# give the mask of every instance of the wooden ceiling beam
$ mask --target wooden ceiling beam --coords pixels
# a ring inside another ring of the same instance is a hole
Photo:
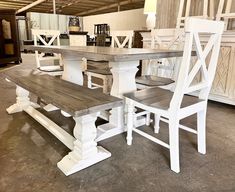
[[[122,1],[118,3],[112,3],[114,4],[104,6],[96,9],[90,10],[75,14],[75,15],[80,16],[88,15],[91,14],[102,11],[114,8],[118,8],[116,7],[126,5],[132,3],[144,2],[143,1],[145,0],[125,0],[127,1]]]
[[[25,6],[26,7],[23,7],[16,12],[16,13],[20,13],[29,9],[37,5],[46,1],[48,0],[38,0],[34,2]]]

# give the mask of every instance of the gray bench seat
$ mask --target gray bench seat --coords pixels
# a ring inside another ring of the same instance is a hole
[[[24,111],[28,114],[43,126],[64,144],[71,150],[62,160],[57,163],[57,165],[62,172],[67,176],[88,167],[105,159],[110,157],[111,153],[102,147],[97,145],[96,139],[97,135],[97,130],[95,123],[100,111],[122,106],[123,102],[121,99],[112,96],[106,95],[99,91],[68,82],[52,76],[46,75],[34,74],[34,72],[29,70],[22,70],[18,69],[10,70],[4,73],[7,79],[16,84],[16,103],[8,108],[7,109],[7,113],[12,114],[18,112]],[[30,103],[29,92],[30,92],[41,98],[45,101],[54,105],[72,116],[75,121],[75,126],[73,131],[73,135],[71,135],[58,125],[35,108],[36,107],[41,107],[31,102]]]

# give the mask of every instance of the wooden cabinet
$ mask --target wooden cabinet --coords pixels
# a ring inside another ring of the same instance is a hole
[[[209,97],[210,100],[212,100],[228,104],[235,105],[235,32],[233,31],[225,31],[222,37],[221,47],[220,52],[217,68],[215,76]],[[141,33],[143,37],[143,47],[146,48],[150,48],[151,42],[151,36],[149,32],[144,32],[142,33]],[[203,42],[208,40],[208,36],[204,36],[199,39]],[[167,41],[173,37],[164,36],[164,37],[163,41]],[[145,67],[143,67],[142,74],[145,74]],[[145,63],[146,61],[142,62]],[[180,62],[176,62],[179,63],[180,65]]]
[[[20,54],[20,46],[18,36],[18,32],[15,14],[15,11],[13,10],[0,10],[0,65],[2,65],[11,62],[20,63],[21,59]]]

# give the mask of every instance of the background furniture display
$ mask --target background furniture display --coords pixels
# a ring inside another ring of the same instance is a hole
[[[194,18],[189,18],[185,20],[185,34],[186,32],[184,51],[183,57],[178,78],[174,92],[156,87],[157,88],[146,89],[129,93],[124,95],[128,110],[127,119],[127,127],[128,131],[127,136],[127,144],[132,145],[132,130],[148,139],[169,149],[170,151],[170,164],[171,170],[177,173],[180,173],[179,150],[179,128],[192,133],[197,134],[198,152],[204,154],[206,153],[206,121],[207,103],[209,92],[210,91],[215,74],[219,53],[221,38],[223,32],[224,24],[223,22],[205,20]],[[136,128],[133,121],[135,107],[137,107],[155,114],[155,126],[154,132],[159,133],[159,121],[161,120],[169,124],[169,144],[151,135],[146,132]],[[197,130],[185,126],[180,124],[180,120],[192,115],[197,113]],[[203,41],[204,49],[202,46],[200,40],[200,34],[205,33],[209,35],[207,41]],[[192,64],[192,51],[195,47],[197,54],[197,59],[193,66]],[[198,93],[197,97],[187,95],[187,94],[197,91]],[[198,72],[201,76],[200,80],[195,83],[194,79],[197,78]],[[206,59],[208,55],[211,55],[208,60],[208,66],[206,63]]]
[[[18,64],[21,62],[20,47],[19,39],[18,34],[18,30],[15,13],[15,10],[0,10],[0,65],[12,62]]]
[[[192,14],[190,14],[191,4],[191,0],[180,0],[179,10],[177,20],[176,28],[179,28],[184,27],[185,19],[190,16],[192,16]],[[209,17],[208,14],[208,6],[209,0],[203,0],[203,2],[202,15],[196,17],[198,18],[202,18],[207,19]],[[209,1],[213,1],[215,0],[211,0]]]
[[[228,1],[222,0],[219,1],[218,10],[216,16],[216,20],[219,21],[223,18],[223,19],[225,23],[225,30],[228,30],[229,20],[230,19],[234,19],[235,17],[235,13],[231,11],[232,5],[232,0],[226,0]]]
[[[96,35],[101,34],[105,34],[109,36],[110,34],[110,28],[108,24],[95,24],[94,27],[94,34]]]

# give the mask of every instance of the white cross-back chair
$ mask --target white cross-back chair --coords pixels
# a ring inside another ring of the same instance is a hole
[[[136,77],[137,88],[140,89],[159,86],[166,86],[171,84],[174,83],[174,75],[175,59],[162,59],[158,60],[154,59],[153,60],[149,60],[147,64],[147,70],[146,75]],[[180,45],[182,44],[184,37],[184,30],[182,29],[153,29],[151,32],[151,49],[180,49]],[[166,40],[165,37],[169,39]],[[168,38],[170,37],[171,39]]]
[[[108,62],[103,62],[103,65],[106,65],[106,68],[100,69],[87,69],[86,73],[88,78],[88,82],[87,83],[89,88],[94,89],[98,88],[102,88],[104,93],[108,94],[110,92],[112,84],[112,75],[110,69],[108,65]],[[132,46],[133,31],[112,31],[111,34],[112,38],[111,47],[126,48],[131,48]],[[102,80],[102,84],[99,84],[92,81],[92,77],[93,79],[94,77]],[[123,41],[120,41],[121,36],[123,39],[124,37]]]
[[[190,15],[191,1],[193,0],[180,0],[179,10],[177,20],[176,28],[183,28],[185,24],[185,20],[188,19],[186,18],[193,15]],[[208,2],[209,0],[205,0],[203,0],[203,8],[202,15],[197,16],[193,16],[195,17],[207,19],[208,17],[208,7],[209,3]],[[210,0],[211,1],[211,2],[215,0]]]
[[[205,154],[206,152],[206,114],[208,97],[215,73],[220,49],[221,36],[222,36],[224,24],[223,22],[213,21],[195,18],[187,18],[185,22],[185,33],[186,33],[183,57],[174,93],[170,91],[159,88],[151,88],[138,91],[124,95],[128,111],[127,116],[127,144],[132,145],[132,131],[133,131],[169,149],[170,151],[170,160],[171,170],[177,173],[180,172],[179,153],[179,128],[183,129],[192,133],[197,134],[198,152]],[[159,133],[159,124],[160,120],[168,123],[169,127],[169,143],[164,142],[149,134],[134,127],[133,119],[135,120],[134,108],[137,107],[155,114],[155,124],[154,132]],[[197,130],[178,124],[180,120],[192,115],[193,114],[197,114]],[[204,50],[202,47],[199,37],[200,33],[211,35],[207,44],[203,44]],[[192,67],[191,62],[193,47],[196,49],[196,55],[198,59]],[[197,77],[198,73],[201,75],[200,81],[192,81]],[[197,97],[187,95],[195,91],[198,95]]]
[[[234,19],[235,17],[235,13],[233,12],[231,12],[232,2],[232,0],[226,0],[228,1],[222,0],[220,0],[219,3],[218,9],[217,11],[216,20],[219,21],[223,19],[225,23],[225,32],[228,28],[228,25],[229,19]]]
[[[40,53],[37,51],[35,51],[35,53],[37,68],[41,71],[45,72],[52,75],[62,75],[63,68],[61,54],[53,53],[53,55],[49,56],[48,56],[44,53]],[[50,46],[55,45],[60,46],[60,41],[59,37],[60,35],[60,31],[56,30],[46,30],[32,29],[32,33],[34,40],[34,45],[38,45],[38,42],[42,42],[40,43],[44,45],[42,46]],[[54,62],[58,61],[58,65],[54,65]],[[46,41],[45,38],[48,38],[49,40],[50,41]],[[45,63],[48,62],[49,64]]]

